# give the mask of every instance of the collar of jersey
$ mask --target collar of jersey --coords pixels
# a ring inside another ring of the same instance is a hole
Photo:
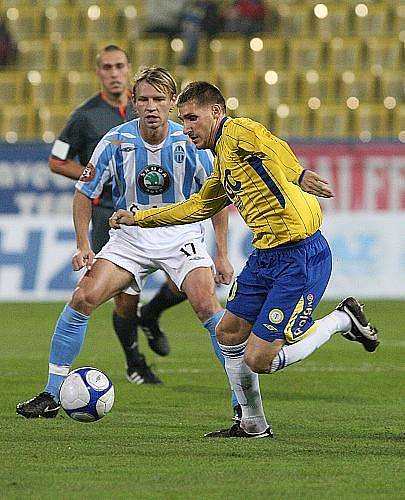
[[[225,116],[224,117],[221,121],[215,137],[214,144],[212,150],[213,153],[216,154],[215,151],[216,145],[219,139],[222,134],[223,129],[226,119],[227,121],[229,117]]]

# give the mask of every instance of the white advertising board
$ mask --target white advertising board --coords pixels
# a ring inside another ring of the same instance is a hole
[[[332,298],[339,298],[349,294],[353,294],[363,298],[371,297],[390,298],[405,298],[405,212],[378,213],[374,212],[339,213],[326,213],[322,230],[332,247],[334,267],[333,273],[326,296]],[[72,271],[70,262],[75,249],[75,238],[70,215],[53,217],[44,216],[0,215],[0,301],[28,300],[39,301],[65,300],[69,297],[80,275]],[[236,272],[240,271],[251,250],[251,234],[237,214],[231,216],[229,236],[229,253]],[[162,275],[157,273],[150,277],[145,295],[149,294],[161,283]],[[207,242],[212,253],[214,248],[211,227],[207,224]],[[227,294],[227,287],[222,287],[218,290],[220,297],[225,298]]]

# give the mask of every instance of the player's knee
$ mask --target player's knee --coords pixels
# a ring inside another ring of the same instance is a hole
[[[246,351],[245,354],[244,359],[246,363],[253,372],[259,374],[270,373],[271,361],[268,360],[262,353],[258,352]]]
[[[115,306],[115,310],[118,316],[122,318],[129,319],[135,319],[137,315],[137,311],[138,301],[139,297],[135,295],[130,295],[121,293],[117,295],[114,299]]]
[[[97,298],[97,294],[93,291],[88,290],[79,286],[74,292],[72,296],[70,304],[72,308],[84,314],[89,315],[99,304]]]

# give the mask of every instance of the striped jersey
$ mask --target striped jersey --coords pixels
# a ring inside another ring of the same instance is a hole
[[[321,209],[316,197],[305,192],[299,186],[299,181],[304,170],[286,142],[273,135],[261,124],[246,118],[224,118],[217,132],[214,149],[216,155],[213,174],[209,177],[202,190],[187,201],[172,207],[135,213],[136,224],[141,227],[150,227],[195,222],[211,216],[229,203],[234,203],[240,214],[254,235],[253,244],[258,248],[265,249],[304,239],[318,231],[322,221]]]
[[[144,143],[139,130],[139,119],[134,119],[110,130],[97,145],[90,160],[80,179],[76,184],[76,189],[89,198],[96,198],[100,194],[105,183],[112,181],[113,204],[115,209],[144,209],[164,206],[185,200],[200,190],[203,184],[212,171],[213,156],[211,151],[197,149],[182,131],[182,126],[175,122],[169,120],[169,132],[163,143],[155,146]]]

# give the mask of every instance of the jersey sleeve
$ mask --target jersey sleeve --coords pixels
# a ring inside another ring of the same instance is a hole
[[[214,158],[212,152],[209,150],[197,150],[196,157],[196,168],[194,178],[196,185],[202,187],[207,178],[212,174],[213,170],[213,166]]]
[[[253,125],[245,126],[237,126],[236,133],[237,146],[246,151],[269,158],[270,162],[273,161],[281,168],[288,181],[298,185],[304,169],[299,163],[295,155],[287,143],[274,135],[259,123],[253,122],[249,122]]]
[[[92,199],[97,197],[101,194],[104,185],[111,180],[113,175],[114,155],[114,148],[110,141],[109,141],[104,137],[97,145],[88,164],[85,168],[80,178],[76,183],[75,188],[87,197]]]
[[[84,125],[84,118],[78,111],[74,111],[69,117],[65,126],[58,138],[53,145],[51,152],[51,159],[59,161],[64,161],[68,159],[72,159],[79,155],[80,151],[84,148],[83,137],[85,136],[82,132]]]
[[[201,221],[210,218],[230,203],[223,187],[217,175],[214,172],[206,181],[199,192],[191,196],[188,200],[175,204],[164,207],[150,209],[143,211],[136,211],[134,217],[135,225],[142,227],[155,227],[175,225],[182,225]]]

